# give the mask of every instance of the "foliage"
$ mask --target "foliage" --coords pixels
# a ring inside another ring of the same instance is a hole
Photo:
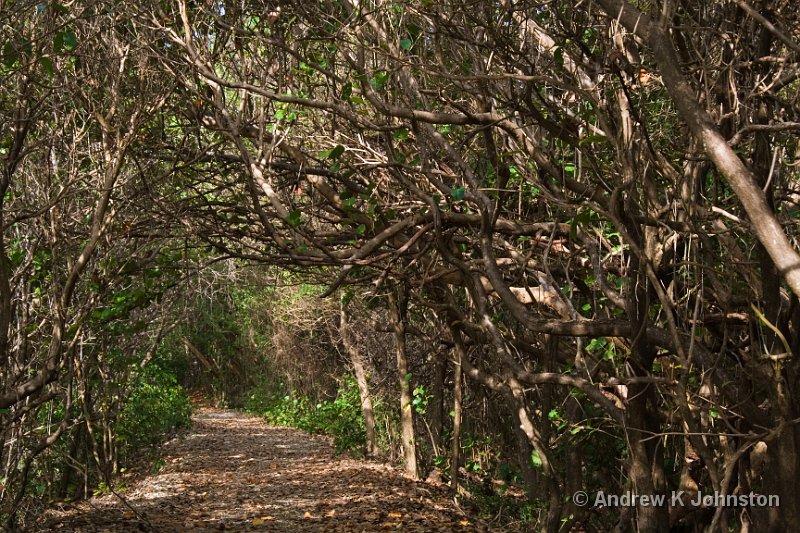
[[[254,388],[245,403],[245,410],[264,417],[271,424],[295,427],[311,433],[331,436],[337,452],[350,452],[363,453],[366,442],[366,436],[360,403],[359,392],[355,381],[351,376],[341,382],[334,400],[324,400],[315,404],[307,397],[295,393],[284,394],[280,392],[270,391],[264,386]]]
[[[353,323],[376,396],[416,419],[417,442],[429,465],[445,445],[452,365],[440,366],[461,339],[472,401],[464,401],[464,432],[518,458],[546,481],[528,487],[547,507],[545,530],[570,529],[597,517],[568,498],[571,484],[600,485],[591,476],[598,471],[618,487],[666,491],[687,484],[705,493],[772,489],[783,498],[781,513],[740,513],[740,529],[787,530],[800,520],[800,501],[793,497],[800,468],[800,434],[785,429],[800,416],[800,280],[797,229],[800,48],[797,43],[798,10],[787,0],[749,4],[745,2],[474,2],[458,0],[391,2],[284,2],[268,15],[258,3],[133,3],[0,2],[0,338],[0,513],[12,530],[17,513],[53,487],[72,487],[79,473],[113,470],[118,458],[112,435],[133,386],[138,395],[173,393],[166,382],[144,390],[137,370],[155,357],[163,370],[231,405],[263,375],[286,386],[264,400],[277,418],[357,442],[357,411],[336,331],[336,306],[328,297],[340,287],[370,295],[354,299]],[[385,298],[398,284],[409,289],[408,362],[415,394],[398,407]],[[676,524],[674,509],[639,506],[624,528],[663,532]],[[129,410],[127,442],[148,426]],[[751,455],[764,444],[766,457],[751,468]],[[465,458],[471,470],[487,468],[474,454]],[[246,274],[244,264],[261,266],[263,276]],[[382,435],[399,449],[393,426]],[[626,458],[612,467],[606,456]]]
[[[489,520],[496,520],[501,517],[508,528],[514,525],[521,525],[526,530],[535,527],[542,522],[542,514],[546,509],[546,502],[540,500],[531,502],[524,495],[508,493],[505,489],[506,485],[500,485],[497,490],[485,483],[467,482],[464,487],[473,505],[478,508],[481,516]]]
[[[116,429],[119,441],[126,455],[129,456],[146,449],[152,450],[164,440],[165,436],[189,425],[192,409],[189,399],[184,389],[179,386],[175,376],[157,365],[149,365],[139,375],[130,394],[120,414]]]

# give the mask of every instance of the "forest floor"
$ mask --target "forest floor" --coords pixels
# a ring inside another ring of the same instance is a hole
[[[339,532],[408,531],[432,532],[459,531],[482,532],[491,530],[485,523],[457,508],[443,487],[411,481],[388,465],[335,454],[329,440],[291,428],[270,426],[261,419],[236,412],[204,407],[196,410],[191,431],[165,445],[162,456],[162,466],[158,472],[132,481],[120,495],[104,494],[85,501],[66,504],[47,513],[45,525],[34,530],[40,532],[176,532],[199,533],[222,531],[246,532],[265,531],[288,532],[311,531]]]

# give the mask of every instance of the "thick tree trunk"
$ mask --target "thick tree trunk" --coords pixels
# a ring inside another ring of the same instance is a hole
[[[631,482],[633,492],[642,495],[651,495],[666,494],[666,483],[663,470],[663,458],[658,444],[659,440],[646,438],[659,433],[658,423],[653,420],[650,410],[654,404],[652,386],[644,383],[629,384],[625,431],[630,453],[628,476]],[[631,322],[633,332],[644,331],[647,324],[649,308],[648,281],[639,257],[632,253],[630,264],[628,303],[627,313]],[[668,506],[637,504],[636,509],[636,525],[638,530],[656,533],[665,533],[670,530]],[[635,334],[631,342],[630,359],[634,373],[643,376],[649,375],[656,351],[644,335]],[[630,235],[637,235],[639,229],[630,223],[627,230]],[[641,250],[643,245],[639,241],[638,245]]]
[[[419,474],[417,465],[416,448],[411,391],[406,346],[406,326],[408,297],[406,288],[402,285],[397,288],[397,294],[390,292],[390,310],[392,318],[395,338],[398,376],[400,389],[401,425],[401,434],[406,473],[414,479],[419,479]]]
[[[346,309],[346,304],[343,303],[340,310],[340,334],[345,348],[354,370],[354,373],[359,390],[361,406],[365,424],[366,434],[366,453],[368,457],[376,454],[377,448],[373,407],[369,390],[367,377],[365,372],[362,358],[357,346],[353,340],[349,327],[349,319]]]
[[[771,533],[795,530],[800,516],[800,493],[797,489],[797,477],[800,466],[798,459],[798,431],[793,427],[785,427],[776,439],[768,440],[765,450],[766,460],[762,460],[762,466],[754,467],[751,462],[751,472],[755,472],[752,486],[748,487],[752,493],[768,496],[778,496],[779,506],[755,506],[749,509],[749,516],[752,521],[752,531]]]
[[[643,440],[657,430],[650,422],[647,410],[649,394],[647,390],[648,385],[636,384],[629,387],[629,395],[631,399],[628,404],[627,415],[628,425],[626,429],[626,438],[629,444],[630,458],[628,468],[628,475],[632,484],[632,490],[635,494],[648,495],[655,495],[664,493],[664,487],[657,486],[657,474],[662,470],[661,461],[652,439],[648,441]],[[669,515],[667,506],[637,505],[636,510],[636,526],[639,531],[646,531],[656,533],[665,533],[669,531]]]

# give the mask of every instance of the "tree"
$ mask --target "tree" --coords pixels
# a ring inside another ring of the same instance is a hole
[[[548,501],[544,530],[553,531],[595,521],[610,529],[613,518],[577,508],[567,497],[576,489],[613,491],[628,486],[640,494],[774,491],[782,497],[780,514],[754,508],[741,517],[722,507],[712,513],[689,506],[639,507],[621,513],[617,526],[660,532],[685,523],[781,530],[794,523],[800,507],[793,485],[797,470],[795,353],[800,345],[795,235],[798,73],[797,15],[788,2],[702,6],[676,1],[637,7],[619,0],[599,0],[578,6],[562,2],[345,2],[280,2],[280,7],[228,2],[159,4],[149,13],[127,5],[101,15],[110,23],[94,34],[104,61],[45,61],[54,54],[28,52],[25,43],[51,43],[64,55],[75,55],[90,32],[54,7],[46,29],[32,13],[3,52],[9,79],[0,98],[10,104],[3,148],[6,162],[0,297],[4,317],[15,316],[12,280],[22,272],[36,279],[37,247],[55,241],[59,257],[74,257],[46,287],[47,298],[74,314],[81,297],[90,310],[90,293],[68,288],[84,279],[112,233],[122,248],[136,245],[112,222],[126,217],[164,229],[164,238],[180,236],[220,257],[274,266],[326,286],[325,297],[343,287],[385,298],[407,287],[410,313],[395,315],[396,339],[437,339],[454,352],[472,386],[480,386],[512,419],[532,498]],[[87,162],[95,188],[83,186],[80,163],[66,189],[47,183],[28,218],[7,220],[21,188],[13,189],[40,138],[64,153],[80,143],[59,143],[67,134],[99,143],[102,150],[66,160]],[[32,396],[61,375],[71,320],[56,313],[45,321],[54,333],[36,340],[43,347],[20,366],[43,369],[29,380],[21,372],[2,376],[6,408]],[[32,319],[0,319],[0,348],[19,359],[20,347],[8,347]],[[24,239],[23,224],[57,215],[74,238],[68,243],[41,222],[38,239]],[[134,163],[146,170],[150,208],[137,202]],[[59,79],[71,98],[43,90],[47,76]],[[622,456],[622,481],[598,456]],[[425,368],[422,352],[405,352],[409,367]],[[75,221],[89,213],[96,228],[86,235]],[[114,191],[125,190],[123,208],[114,209]],[[415,438],[412,420],[402,441]],[[78,86],[78,73],[96,81]],[[14,260],[15,245],[29,261]]]

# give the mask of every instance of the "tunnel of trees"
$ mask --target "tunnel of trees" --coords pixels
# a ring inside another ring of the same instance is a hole
[[[168,431],[187,422],[190,407],[183,388],[287,422],[332,427],[340,447],[391,459],[416,478],[435,473],[466,495],[476,491],[476,479],[500,479],[524,487],[527,497],[518,509],[537,530],[790,531],[800,520],[800,367],[800,262],[797,223],[800,206],[800,19],[789,0],[635,0],[364,0],[0,1],[0,517],[9,528],[25,526],[50,503],[111,487],[116,474]],[[779,495],[780,507],[633,506],[612,513],[572,501],[577,492],[664,494]]]

